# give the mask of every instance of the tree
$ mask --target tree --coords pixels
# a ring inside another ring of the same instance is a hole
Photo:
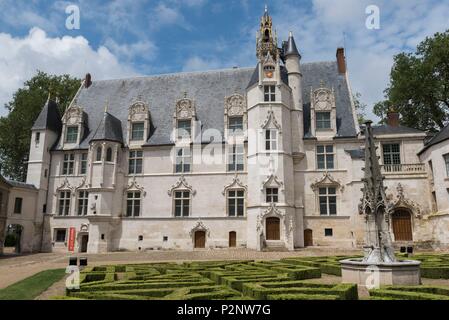
[[[61,115],[68,106],[79,88],[81,83],[79,79],[73,78],[68,75],[57,76],[38,71],[36,75],[24,83],[24,87],[19,89],[15,92],[11,101],[4,106],[9,110],[8,116],[0,118],[0,159],[2,174],[19,181],[25,181],[27,166],[25,160],[28,156],[31,136],[31,128],[36,120],[46,101],[50,92],[58,98]]]
[[[357,116],[358,122],[359,124],[363,124],[365,121],[366,113],[366,109],[367,105],[361,101],[361,94],[357,92],[358,93],[353,94],[353,99],[355,107],[356,113],[357,111]]]
[[[432,37],[428,37],[418,45],[415,53],[401,53],[395,56],[390,76],[390,84],[384,92],[386,100],[377,103],[374,107],[373,112],[384,120],[389,109],[394,108],[401,116],[401,121],[403,125],[427,131],[436,131],[442,129],[449,117],[449,30],[443,33],[437,33]]]

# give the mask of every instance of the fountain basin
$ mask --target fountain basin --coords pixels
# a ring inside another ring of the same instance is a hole
[[[421,285],[420,267],[421,261],[405,260],[389,263],[380,263],[376,264],[363,262],[362,259],[347,259],[339,261],[341,265],[342,279],[342,283],[354,283],[360,286],[372,288],[387,285]]]

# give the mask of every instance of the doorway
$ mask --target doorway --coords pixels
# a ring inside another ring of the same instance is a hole
[[[194,247],[197,248],[205,248],[206,236],[206,235],[205,231],[196,231],[194,237]]]
[[[310,229],[305,229],[304,232],[304,247],[313,246],[313,231]]]
[[[229,247],[232,248],[232,247],[236,247],[236,233],[235,231],[231,231],[230,233],[229,231]]]
[[[23,228],[21,225],[17,224],[11,224],[7,226],[7,229],[5,238],[4,247],[13,247],[14,249],[14,253],[19,254],[21,253],[22,249],[21,244],[22,240]]]
[[[80,251],[82,253],[87,253],[88,243],[88,237],[89,239],[88,235],[83,235],[81,236]]]
[[[412,226],[411,215],[409,211],[402,209],[395,211],[392,216],[392,220],[393,232],[395,241],[413,241]]]
[[[271,217],[266,219],[266,240],[280,240],[280,219],[275,217]]]

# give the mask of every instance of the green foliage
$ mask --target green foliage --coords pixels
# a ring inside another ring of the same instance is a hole
[[[448,119],[449,103],[449,65],[448,61],[449,51],[449,29],[445,32],[441,33],[437,33],[432,37],[427,37],[424,41],[419,44],[415,53],[400,53],[394,57],[394,64],[391,71],[390,78],[390,85],[385,91],[385,101],[378,102],[374,107],[373,112],[385,121],[386,114],[392,106],[402,117],[401,122],[403,125],[423,130],[436,131],[443,128],[445,123]]]
[[[55,269],[43,271],[25,279],[14,284],[6,288],[0,290],[0,300],[31,300],[35,298],[50,287],[54,283],[60,280],[64,277],[65,273],[65,269]]]
[[[24,181],[26,174],[26,166],[23,160],[28,156],[31,136],[31,128],[38,116],[48,97],[49,91],[58,97],[61,115],[63,113],[78,90],[80,85],[80,79],[71,78],[69,75],[54,76],[38,71],[34,77],[24,83],[24,87],[19,89],[14,93],[13,98],[5,107],[9,110],[9,114],[5,117],[0,118],[0,161],[2,164],[2,174],[19,181]]]
[[[449,254],[416,254],[411,257],[406,259],[417,260],[422,262],[420,268],[421,272],[421,276],[425,278],[440,279],[449,279]]]
[[[17,241],[17,235],[14,233],[10,233],[6,235],[4,245],[6,247],[14,247],[16,245]]]
[[[353,94],[353,99],[355,107],[357,114],[358,123],[361,124],[362,124],[366,121],[365,116],[366,118],[366,109],[367,105],[361,101],[361,94],[357,92],[358,93]]]
[[[379,289],[374,289],[369,291],[371,297],[392,300],[449,300],[449,289],[444,287],[434,286],[386,286]]]

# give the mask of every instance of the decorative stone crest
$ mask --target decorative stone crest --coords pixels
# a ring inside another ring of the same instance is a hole
[[[246,106],[246,101],[244,97],[241,95],[236,93],[226,98],[225,99],[225,115],[230,116],[243,116],[246,111],[247,107]]]
[[[261,126],[262,129],[266,129],[267,128],[271,125],[278,129],[280,135],[282,132],[281,126],[276,119],[274,112],[270,109],[267,114],[267,118],[266,119]]]
[[[146,192],[143,187],[139,185],[135,179],[133,179],[127,186],[124,190],[124,192],[125,194],[130,191],[136,191],[141,192],[142,196],[144,197],[146,196]]]
[[[89,189],[90,187],[90,186],[87,182],[87,181],[86,177],[83,177],[81,183],[77,186],[75,188],[76,191],[85,189]]]
[[[176,102],[176,118],[179,119],[189,119],[194,118],[195,114],[195,109],[193,100],[192,100],[185,97]]]
[[[80,231],[78,232],[88,232],[89,226],[90,225],[86,223],[82,223],[80,227]]]
[[[65,113],[63,118],[63,122],[68,125],[73,125],[78,124],[82,122],[83,114],[83,110],[80,106],[74,105],[68,108]]]
[[[396,201],[392,203],[392,207],[395,208],[399,208],[401,207],[406,208],[412,211],[412,212],[418,219],[422,218],[420,207],[416,202],[405,197],[404,191],[404,187],[399,182],[396,188],[397,192]],[[393,212],[392,209],[391,212]]]
[[[237,189],[237,188],[246,190],[245,191],[246,193],[247,189],[247,185],[246,187],[239,179],[237,174],[235,174],[234,178],[233,176],[233,181],[229,184],[225,186],[222,192],[223,195],[226,195],[227,191],[227,190],[232,189]]]
[[[284,184],[276,175],[272,174],[268,176],[267,177],[263,183],[262,182],[261,191],[263,191],[266,187],[277,186],[283,193],[284,189]]]
[[[60,191],[68,191],[72,193],[74,193],[73,192],[75,188],[72,186],[71,185],[67,178],[65,178],[63,182],[56,190],[56,191],[54,195],[57,196]]]
[[[335,98],[334,91],[324,87],[324,83],[322,81],[321,83],[321,87],[315,90],[311,89],[311,94],[312,98],[313,106],[316,111],[331,111],[333,107],[334,109],[335,107]]]
[[[196,190],[193,189],[191,185],[188,184],[184,176],[181,176],[177,182],[173,185],[172,186],[167,192],[169,196],[172,196],[174,191],[180,189],[186,189],[190,191],[193,197],[196,193]]]
[[[139,99],[139,100],[133,103],[129,108],[129,120],[132,121],[145,121],[148,116],[149,112],[149,108],[148,104],[144,102]]]

